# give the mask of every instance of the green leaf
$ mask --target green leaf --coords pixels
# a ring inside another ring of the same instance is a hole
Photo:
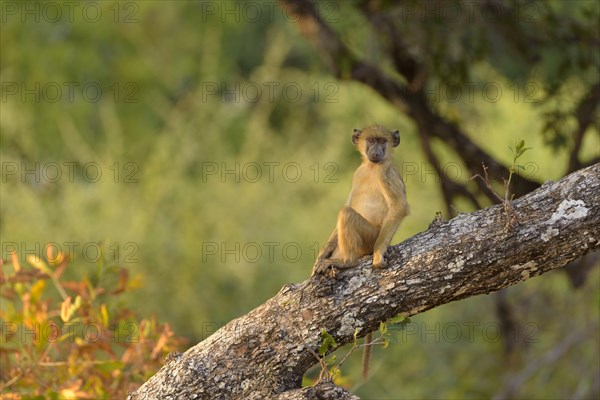
[[[400,314],[394,317],[393,317],[386,322],[389,324],[396,324],[401,323],[406,321],[406,323],[410,322],[410,318]]]
[[[52,275],[52,271],[48,265],[38,256],[36,255],[28,255],[26,258],[27,262],[32,266],[48,275]]]
[[[387,324],[383,322],[380,322],[379,330],[382,335],[385,335],[387,332]]]
[[[525,142],[522,138],[516,147],[516,150],[519,151],[524,147],[525,143]]]
[[[405,317],[401,315],[399,315],[389,320],[388,323],[389,330],[400,331],[402,331],[406,329],[406,327],[411,321],[409,317]]]
[[[526,150],[533,149],[530,147],[525,147],[525,142],[522,138],[519,143],[515,145],[515,150],[513,151],[511,147],[511,151],[513,152],[515,161],[524,154]]]
[[[332,349],[338,346],[337,345],[337,344],[332,336],[324,329],[321,332],[321,338],[323,339],[323,343],[321,345],[319,349],[319,355],[324,356],[330,348]]]

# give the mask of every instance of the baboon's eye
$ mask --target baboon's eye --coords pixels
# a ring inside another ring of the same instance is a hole
[[[367,137],[367,142],[370,144],[374,144],[376,140],[374,137],[369,137],[368,139]]]
[[[378,138],[378,143],[383,144],[384,144],[388,141],[384,138]]]

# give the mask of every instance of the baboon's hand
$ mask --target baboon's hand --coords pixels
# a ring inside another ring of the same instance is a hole
[[[313,275],[319,274],[326,275],[330,277],[335,277],[338,270],[353,268],[358,266],[359,262],[358,261],[348,261],[348,262],[338,259],[325,259],[317,262],[313,268]]]
[[[340,260],[324,259],[318,259],[313,268],[312,275],[327,275],[331,277],[335,276],[335,272],[338,267],[339,269],[339,264]]]

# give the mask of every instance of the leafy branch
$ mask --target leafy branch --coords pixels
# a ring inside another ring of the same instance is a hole
[[[514,198],[514,194],[510,194],[510,188],[513,176],[518,169],[525,170],[524,166],[518,163],[519,158],[527,151],[531,149],[531,147],[525,147],[525,142],[522,138],[514,147],[508,146],[512,153],[513,159],[509,169],[509,175],[507,180],[503,178],[504,186],[504,197],[500,196],[490,183],[488,173],[488,167],[482,162],[482,167],[484,175],[483,177],[479,174],[474,175],[470,179],[480,178],[491,193],[503,204],[504,212],[506,219],[505,230],[509,232],[513,225],[519,223],[517,214],[512,207],[511,202]]]
[[[341,374],[341,367],[352,353],[359,349],[381,345],[384,349],[388,347],[390,343],[395,342],[395,337],[389,332],[394,331],[401,331],[405,329],[407,324],[410,323],[410,318],[400,315],[385,322],[381,322],[378,331],[379,335],[370,341],[360,344],[358,338],[359,328],[355,329],[352,345],[341,360],[337,364],[333,365],[336,361],[337,357],[333,355],[327,359],[325,357],[327,353],[336,349],[338,345],[333,337],[324,329],[321,332],[321,337],[323,341],[319,349],[319,362],[321,366],[321,370],[318,381],[325,379],[333,380]]]

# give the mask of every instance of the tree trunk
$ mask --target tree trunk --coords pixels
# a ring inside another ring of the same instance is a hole
[[[380,322],[399,314],[413,315],[449,302],[485,293],[489,293],[563,266],[572,260],[600,247],[600,163],[577,171],[555,183],[547,182],[537,190],[512,202],[511,213],[518,221],[506,226],[507,217],[503,204],[455,217],[390,248],[386,256],[389,266],[382,270],[372,270],[370,256],[363,259],[359,267],[339,272],[335,278],[315,277],[300,285],[286,285],[278,294],[247,314],[230,322],[205,340],[182,354],[169,357],[162,369],[129,397],[135,399],[297,399],[305,398],[346,399],[357,398],[326,381],[313,388],[301,388],[302,375],[318,361],[316,355],[322,341],[320,333],[324,328],[340,346],[354,341],[355,328],[359,329],[359,338],[377,329]]]

